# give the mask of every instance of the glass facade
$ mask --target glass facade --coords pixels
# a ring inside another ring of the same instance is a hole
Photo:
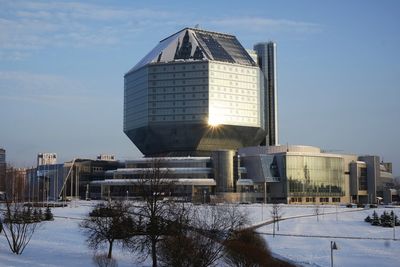
[[[212,125],[220,125],[220,124],[245,126],[260,127],[261,125],[259,73],[259,68],[255,67],[244,66],[217,62],[210,62],[209,98],[209,123]]]
[[[368,190],[367,173],[367,168],[360,168],[359,170],[360,176],[358,178],[358,190],[363,191],[364,191]]]
[[[158,65],[149,65],[148,104],[149,123],[178,122],[206,122],[208,110],[208,62],[177,63]]]
[[[345,184],[343,166],[343,159],[338,157],[327,157],[303,155],[286,155],[285,161],[286,169],[286,176],[288,180],[288,192],[289,196],[344,196],[345,192]]]

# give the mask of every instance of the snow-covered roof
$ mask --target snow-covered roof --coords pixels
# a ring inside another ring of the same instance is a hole
[[[134,163],[143,163],[143,162],[147,163],[156,162],[154,163],[160,162],[160,163],[173,161],[182,162],[204,161],[207,161],[211,159],[210,157],[151,157],[147,158],[143,158],[131,160],[128,160],[125,162],[129,164]]]
[[[182,174],[183,173],[211,173],[213,172],[212,168],[204,167],[194,167],[190,168],[190,167],[186,168],[182,168],[178,167],[179,168],[159,168],[157,169],[161,172],[172,173],[176,174],[178,173]],[[144,173],[153,171],[153,169],[151,168],[122,168],[124,169],[119,169],[112,171],[113,173],[118,174],[142,174]]]
[[[239,186],[249,186],[254,185],[254,184],[253,180],[249,179],[238,179],[236,183]]]
[[[150,63],[166,63],[176,61],[201,61],[212,60],[251,66],[256,66],[257,64],[239,42],[236,37],[232,35],[208,31],[192,28],[186,28],[178,32],[163,40],[129,71],[128,73],[138,69]]]
[[[167,183],[171,182],[175,185],[194,185],[211,186],[215,186],[216,184],[215,180],[213,179],[205,178],[201,179],[195,178],[181,178],[179,179],[162,179],[163,182]],[[107,180],[97,181],[92,181],[91,184],[104,185],[125,186],[134,185],[138,184],[143,183],[143,179],[105,179]]]

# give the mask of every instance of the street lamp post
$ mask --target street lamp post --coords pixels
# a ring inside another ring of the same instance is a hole
[[[392,210],[393,218],[393,223],[392,221],[393,225],[393,240],[397,239],[394,237],[396,237],[395,234],[396,220],[396,216],[394,212]]]
[[[338,250],[338,248],[335,242],[333,241],[330,242],[331,254],[331,267],[333,267],[333,250]]]

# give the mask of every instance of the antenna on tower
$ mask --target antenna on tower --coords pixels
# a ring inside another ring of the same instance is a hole
[[[201,25],[197,24],[193,27],[196,29],[199,29],[199,26]]]

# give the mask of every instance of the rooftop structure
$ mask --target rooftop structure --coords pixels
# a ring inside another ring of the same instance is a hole
[[[37,166],[45,165],[49,165],[56,164],[57,162],[57,154],[55,153],[39,153],[37,156]]]

